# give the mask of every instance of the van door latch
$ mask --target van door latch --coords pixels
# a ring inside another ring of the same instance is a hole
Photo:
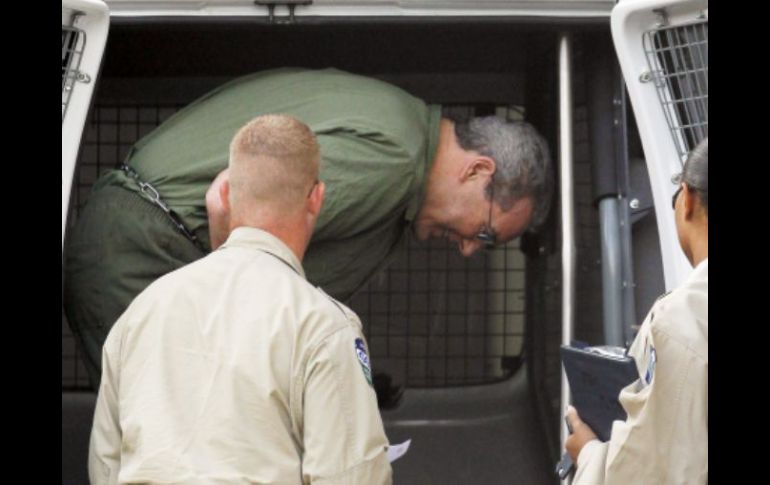
[[[313,0],[254,0],[254,5],[268,6],[269,18],[269,22],[272,24],[295,24],[295,19],[294,13],[296,5],[309,5],[313,3]],[[289,11],[289,17],[279,18],[281,19],[275,17],[274,13],[276,5],[287,6]]]

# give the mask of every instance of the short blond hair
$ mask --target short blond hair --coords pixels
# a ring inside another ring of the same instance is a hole
[[[255,202],[264,207],[278,208],[282,210],[291,210],[303,204],[310,190],[318,179],[319,174],[320,152],[316,137],[307,125],[295,118],[282,114],[268,114],[254,118],[239,130],[230,144],[230,197],[234,204],[250,204]]]

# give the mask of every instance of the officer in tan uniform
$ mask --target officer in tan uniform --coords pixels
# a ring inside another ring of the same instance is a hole
[[[628,352],[636,361],[640,378],[622,390],[619,399],[627,414],[627,420],[614,422],[609,442],[600,442],[590,428],[581,420],[573,406],[568,409],[567,418],[573,431],[565,445],[577,467],[574,485],[599,484],[706,484],[708,476],[708,173],[708,142],[706,138],[693,151],[685,164],[673,202],[680,244],[686,256],[695,269],[683,285],[659,299],[653,306]]]
[[[139,295],[112,329],[103,348],[103,370],[90,442],[89,471],[92,484],[133,483],[252,483],[289,484],[312,483],[379,484],[392,482],[392,471],[386,455],[388,445],[372,385],[368,354],[359,319],[354,313],[307,282],[301,263],[324,199],[325,184],[318,181],[320,155],[316,139],[306,125],[286,115],[266,115],[253,119],[237,133],[230,147],[230,181],[221,188],[231,211],[230,236],[222,247],[206,257],[160,278]]]

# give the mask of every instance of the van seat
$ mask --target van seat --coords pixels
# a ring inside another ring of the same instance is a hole
[[[62,391],[62,485],[88,485],[87,459],[89,440],[97,394],[93,392],[68,392]]]

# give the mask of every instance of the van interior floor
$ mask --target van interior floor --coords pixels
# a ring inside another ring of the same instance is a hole
[[[458,392],[458,388],[422,389],[407,389],[397,409],[381,411],[390,443],[397,444],[412,439],[408,453],[393,463],[394,483],[401,485],[458,484],[525,484],[536,485],[557,483],[541,427],[537,418],[527,382],[526,367],[522,366],[512,377],[499,383],[466,387]]]

